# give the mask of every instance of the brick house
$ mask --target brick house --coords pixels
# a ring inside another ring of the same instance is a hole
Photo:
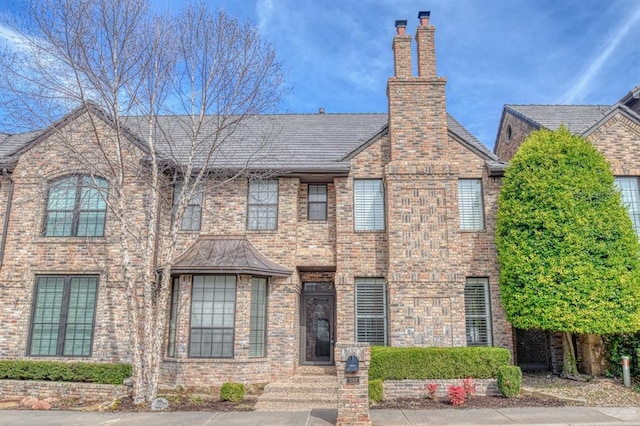
[[[610,164],[625,203],[629,211],[635,229],[640,236],[640,195],[638,181],[640,174],[640,166],[636,160],[640,154],[640,86],[637,86],[614,105],[504,105],[495,146],[495,152],[502,161],[508,162],[528,135],[535,130],[544,129],[556,130],[562,125],[570,131],[587,139],[603,154]],[[562,356],[560,335],[536,330],[514,330],[515,343],[514,354],[517,363],[526,368],[551,368],[557,372],[561,371]],[[600,341],[593,336],[580,336],[578,351],[583,363],[582,369],[597,374],[602,373],[602,350]]]
[[[361,342],[397,346],[445,346],[490,345],[513,349],[512,330],[505,318],[498,287],[498,265],[494,241],[496,203],[505,164],[446,112],[445,79],[436,75],[434,33],[427,14],[421,13],[416,35],[418,76],[412,74],[412,36],[406,34],[406,21],[398,21],[392,47],[396,74],[388,80],[389,113],[385,114],[324,114],[252,116],[230,141],[238,147],[258,143],[266,128],[270,129],[269,151],[259,160],[272,174],[267,180],[237,179],[222,187],[205,182],[196,200],[191,200],[177,245],[181,255],[172,271],[174,283],[167,318],[163,382],[193,386],[229,381],[264,382],[293,374],[301,365],[332,365],[335,342]],[[56,132],[45,130],[27,134],[5,135],[0,147],[3,174],[0,184],[0,204],[5,211],[0,247],[0,319],[0,359],[53,359],[98,362],[127,361],[131,342],[125,332],[127,319],[115,219],[97,190],[86,184],[88,170],[74,163],[70,150],[92,156],[92,125],[108,134],[112,122],[95,107],[74,111],[57,123]],[[144,189],[133,174],[126,174],[127,182],[141,197],[131,201],[130,220],[144,222]],[[247,161],[238,152],[226,156],[216,167]],[[180,117],[162,117],[165,127],[180,133]],[[133,116],[127,123],[131,135],[144,131]],[[72,148],[60,146],[59,131],[75,142]],[[144,160],[144,153],[134,147],[126,154]],[[110,179],[99,178],[98,188],[108,188]]]

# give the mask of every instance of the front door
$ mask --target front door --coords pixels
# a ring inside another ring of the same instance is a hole
[[[311,293],[303,293],[302,298],[301,327],[302,364],[323,365],[329,365],[333,364],[334,328],[335,306],[335,297],[333,294]]]

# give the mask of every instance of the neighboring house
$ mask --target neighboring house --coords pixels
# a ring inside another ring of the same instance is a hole
[[[535,130],[544,129],[556,130],[562,125],[573,133],[584,137],[594,145],[608,160],[616,177],[615,183],[620,188],[623,200],[628,209],[635,230],[640,236],[640,195],[638,181],[640,174],[640,164],[637,160],[640,156],[640,86],[638,86],[613,105],[505,105],[502,116],[496,141],[495,152],[502,161],[508,162],[528,135]],[[561,370],[561,344],[559,335],[533,330],[515,330],[515,354],[517,363],[526,368],[548,368],[552,366],[555,371]],[[583,358],[593,365],[583,367],[590,370],[597,369],[599,362],[591,353],[597,353],[598,349],[592,347],[587,351],[583,345]],[[590,338],[589,345],[593,344],[594,340]]]
[[[163,381],[191,386],[217,384],[225,381],[264,382],[293,374],[299,365],[333,365],[335,342],[368,342],[375,345],[440,347],[478,345],[513,348],[512,331],[500,302],[497,255],[494,243],[495,217],[503,163],[445,111],[445,79],[436,76],[434,30],[424,14],[417,30],[418,76],[412,75],[412,37],[405,33],[406,21],[398,21],[393,44],[395,75],[388,80],[389,114],[343,114],[275,115],[252,117],[229,141],[238,149],[221,154],[218,168],[249,161],[239,155],[248,145],[259,144],[265,128],[270,128],[269,151],[258,164],[272,175],[262,180],[236,180],[222,187],[206,182],[189,205],[178,244],[180,256],[173,270],[174,284],[167,319]],[[6,136],[0,146],[0,161],[4,167],[0,189],[0,205],[7,207],[0,249],[0,359],[51,359],[99,362],[128,360],[131,342],[125,331],[127,319],[115,219],[100,196],[100,188],[109,186],[109,178],[87,186],[82,168],[61,148],[55,132],[45,131],[33,134]],[[99,131],[109,132],[110,120],[93,107],[72,112],[56,128],[77,140],[76,150],[92,152],[88,118],[100,118]],[[139,187],[139,200],[131,200],[130,220],[144,221],[144,187]],[[164,126],[179,134],[181,117],[161,117]],[[132,135],[144,132],[135,116],[126,121]],[[140,185],[135,176],[126,174],[134,191]],[[143,151],[127,153],[144,161]]]

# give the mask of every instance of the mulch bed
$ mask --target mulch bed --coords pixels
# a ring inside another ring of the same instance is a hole
[[[549,398],[533,396],[524,396],[509,398],[494,396],[473,396],[466,400],[463,406],[459,407],[453,407],[446,398],[435,400],[428,398],[411,398],[383,401],[375,405],[371,405],[371,409],[450,409],[454,408],[459,409],[467,409],[490,408],[497,409],[502,408],[525,407],[538,407],[542,406],[546,407],[574,405],[569,401],[565,401],[554,398]]]

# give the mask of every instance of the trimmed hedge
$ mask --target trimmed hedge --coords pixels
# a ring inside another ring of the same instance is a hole
[[[132,373],[132,369],[130,364],[122,364],[118,363],[108,364],[73,362],[67,363],[50,361],[0,360],[0,379],[19,380],[28,380],[74,382],[84,382],[104,384],[122,385],[125,378],[130,377]]]
[[[384,380],[423,379],[458,379],[468,377],[480,379],[495,378],[500,367],[510,365],[511,354],[507,349],[490,347],[453,347],[445,348],[423,347],[384,347],[379,346],[371,348],[371,359],[369,373],[369,380],[380,379]]]
[[[228,401],[236,403],[242,401],[244,397],[245,391],[245,386],[241,383],[229,382],[225,382],[222,386],[220,390],[220,398],[224,401]]]
[[[375,403],[380,403],[383,399],[383,379],[375,379],[369,381],[368,386],[369,400]]]
[[[503,395],[508,398],[518,396],[520,393],[522,382],[522,373],[520,367],[516,366],[503,366],[498,369],[497,376],[498,387]]]

